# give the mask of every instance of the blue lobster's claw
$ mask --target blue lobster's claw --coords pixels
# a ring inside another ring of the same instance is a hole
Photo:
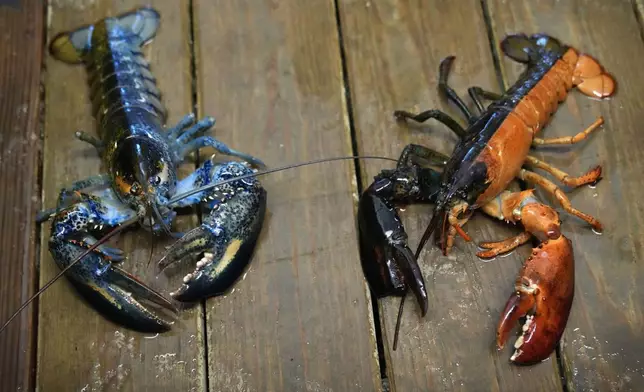
[[[261,188],[256,188],[251,191],[242,191],[223,203],[216,206],[201,226],[192,230],[173,245],[159,262],[159,266],[162,270],[174,263],[185,260],[194,260],[203,253],[203,257],[197,263],[195,270],[184,277],[182,286],[170,295],[175,299],[184,302],[192,302],[205,298],[220,295],[228,291],[243,273],[249,263],[263,225],[266,207],[266,191]]]
[[[78,292],[97,310],[113,321],[132,329],[143,332],[157,333],[169,330],[176,316],[177,310],[167,299],[142,283],[125,271],[112,265],[108,260],[106,250],[115,253],[115,249],[99,247],[96,251],[90,253],[68,271],[66,275]],[[78,245],[73,242],[53,237],[50,241],[50,249],[57,265],[62,269],[84,252],[86,248]]]

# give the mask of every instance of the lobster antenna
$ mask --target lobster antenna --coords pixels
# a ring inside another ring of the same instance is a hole
[[[420,241],[417,249],[415,255],[415,259],[417,260],[423,248],[433,232],[439,223],[440,218],[443,217],[443,226],[447,217],[447,211],[444,212],[444,214],[441,214],[443,209],[441,206],[437,206],[435,210],[431,220],[424,233]],[[442,231],[444,232],[444,228]]]
[[[152,216],[151,214],[149,218],[150,224],[150,229],[151,227],[150,233],[151,245],[149,258],[147,266],[149,267],[150,264],[152,260],[154,252],[155,244],[156,243],[154,234],[153,229],[153,225]]]
[[[407,296],[408,291],[405,291],[405,293],[401,299],[397,319],[394,336],[393,347],[393,351],[395,351],[397,347],[399,332],[401,321],[405,300]]]
[[[174,203],[192,195],[217,187],[221,185],[249,178],[286,170],[289,169],[321,163],[334,161],[356,159],[370,159],[385,160],[397,162],[397,159],[379,156],[343,156],[345,157],[324,158],[295,164],[291,164],[275,168],[239,176],[218,182],[213,184],[209,184],[199,188],[196,188],[190,191],[177,195],[168,201],[168,205]]]
[[[171,236],[172,235],[170,227],[167,225],[163,219],[163,217],[158,208],[158,204],[154,201],[150,203],[152,207],[152,212],[150,216],[150,220],[151,230],[152,228],[152,218],[153,218],[152,214],[155,214],[157,219],[159,220],[159,224],[160,224],[165,233]]]
[[[75,260],[66,267],[57,275],[47,283],[37,292],[24,303],[3,325],[0,329],[0,335],[4,331],[14,318],[32,302],[36,298],[40,295],[72,267],[76,264],[92,251],[112,237],[126,228],[138,222],[138,216],[130,220],[125,222],[115,229],[104,236],[90,247]]]

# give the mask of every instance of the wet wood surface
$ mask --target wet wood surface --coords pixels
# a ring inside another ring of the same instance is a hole
[[[268,213],[253,262],[244,278],[227,297],[207,301],[207,319],[210,390],[296,391],[371,391],[379,389],[380,381],[370,306],[355,244],[354,201],[357,196],[352,161],[339,161],[273,174],[261,178],[268,192]],[[341,61],[333,1],[306,2],[291,0],[277,2],[252,0],[235,2],[203,0],[195,3],[196,36],[200,111],[218,118],[216,137],[257,157],[273,167],[320,158],[352,155],[343,86]]]
[[[479,213],[465,227],[476,243],[466,243],[460,238],[447,258],[430,242],[419,260],[429,291],[429,313],[422,320],[413,297],[408,297],[397,351],[391,349],[399,299],[383,299],[374,310],[359,264],[356,217],[358,195],[380,170],[393,167],[392,161],[360,161],[357,174],[353,161],[333,162],[276,173],[260,178],[269,194],[267,218],[250,268],[231,293],[183,311],[173,331],[160,337],[140,334],[110,323],[84,302],[62,278],[0,336],[0,377],[4,390],[75,391],[426,391],[479,390],[502,391],[638,391],[644,389],[642,295],[642,242],[639,227],[644,218],[637,191],[642,175],[642,79],[639,65],[644,61],[644,46],[641,33],[644,4],[638,1],[474,1],[328,0],[320,1],[150,1],[162,15],[158,36],[144,49],[169,112],[169,125],[194,110],[198,117],[215,116],[214,136],[232,147],[260,158],[272,167],[314,159],[359,154],[397,157],[407,143],[420,143],[449,154],[457,138],[445,126],[430,120],[422,126],[396,124],[392,111],[441,109],[462,121],[459,111],[438,94],[438,67],[444,56],[456,55],[449,83],[467,102],[470,85],[498,91],[514,82],[522,67],[500,56],[499,41],[510,32],[546,32],[596,58],[618,81],[618,95],[603,103],[572,92],[544,132],[545,137],[574,135],[602,115],[606,122],[601,130],[576,146],[542,148],[534,154],[575,176],[600,163],[605,177],[594,189],[586,186],[568,193],[574,206],[601,219],[606,231],[599,237],[583,222],[561,211],[564,232],[573,242],[576,259],[576,297],[560,353],[533,367],[510,365],[511,348],[495,351],[495,325],[530,245],[525,245],[511,254],[486,263],[475,256],[477,242],[503,239],[519,231]],[[136,2],[56,0],[45,9],[39,1],[0,6],[0,23],[3,27],[0,55],[0,206],[3,258],[0,262],[0,321],[4,321],[33,291],[38,267],[41,286],[59,272],[45,246],[50,224],[38,228],[33,219],[36,208],[53,207],[61,187],[101,171],[97,151],[74,137],[76,129],[95,134],[84,67],[60,63],[43,50],[43,29],[47,37],[141,5]],[[165,295],[178,285],[183,273],[156,276],[156,262],[172,239],[157,240],[149,267],[151,236],[139,230],[112,241],[131,256],[122,266]],[[431,216],[431,206],[412,206],[400,212],[414,250]],[[183,231],[198,224],[197,214],[180,217],[175,229]],[[203,149],[200,156],[209,157],[213,150]],[[45,115],[40,117],[41,89]],[[188,162],[182,175],[195,168]],[[380,355],[376,340],[383,337]],[[538,196],[553,203],[542,191]]]
[[[0,248],[3,254],[0,263],[0,326],[25,301],[32,295],[36,286],[36,225],[33,219],[39,205],[38,184],[38,159],[40,144],[40,74],[42,58],[43,12],[40,2],[35,0],[0,8],[0,88],[0,202]],[[9,390],[29,390],[33,389],[34,347],[34,307],[29,307],[0,335],[0,381]]]

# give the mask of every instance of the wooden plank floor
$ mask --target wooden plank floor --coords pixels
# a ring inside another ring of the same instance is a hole
[[[582,222],[562,212],[564,232],[573,242],[576,259],[576,290],[572,314],[559,352],[532,368],[509,365],[510,348],[497,353],[494,347],[495,325],[519,269],[530,250],[527,244],[508,256],[484,263],[475,256],[476,245],[459,240],[448,258],[429,245],[419,261],[428,285],[430,309],[423,320],[411,299],[403,316],[398,350],[391,349],[399,299],[381,299],[374,307],[359,264],[355,218],[357,197],[379,171],[393,166],[388,161],[332,162],[273,174],[260,178],[268,191],[268,215],[250,269],[231,293],[183,311],[173,332],[155,337],[112,325],[84,303],[62,278],[0,335],[0,377],[5,391],[289,391],[644,391],[644,318],[641,305],[644,301],[641,226],[644,216],[638,192],[644,166],[644,138],[639,130],[644,120],[641,66],[644,61],[643,3],[636,1],[571,0],[567,2],[402,0],[238,1],[149,1],[162,15],[158,36],[144,51],[159,84],[172,125],[189,112],[218,119],[213,135],[232,147],[259,157],[272,167],[314,159],[358,154],[397,157],[406,143],[422,143],[449,154],[457,138],[442,125],[430,121],[422,127],[396,125],[393,110],[441,109],[457,117],[459,113],[437,94],[438,65],[445,56],[456,55],[450,83],[462,97],[470,85],[497,91],[512,84],[523,67],[500,56],[499,41],[510,32],[546,32],[598,59],[619,82],[615,98],[600,103],[573,91],[543,133],[548,137],[573,135],[602,115],[606,125],[586,141],[571,147],[540,149],[534,154],[574,175],[601,163],[604,178],[595,188],[583,187],[568,193],[574,206],[601,219],[606,231],[599,237]],[[106,1],[57,0],[46,7],[34,0],[0,5],[0,154],[0,223],[4,256],[0,261],[0,324],[31,294],[38,279],[40,287],[59,272],[45,246],[50,224],[34,224],[35,209],[53,206],[60,188],[101,170],[95,149],[72,136],[79,129],[95,134],[84,68],[60,63],[44,51],[44,38],[141,5],[134,0]],[[151,237],[141,232],[122,235],[114,243],[130,254],[124,267],[164,294],[176,288],[181,275],[155,277],[155,265],[149,264]],[[506,238],[517,231],[478,213],[466,227],[476,242]],[[401,213],[413,249],[430,219],[429,206],[413,206]],[[175,228],[184,231],[198,223],[198,214],[180,218]],[[152,260],[158,260],[171,239],[155,244]],[[195,168],[186,164],[182,176]]]
[[[11,6],[0,6],[0,88],[0,177],[2,184],[0,188],[0,244],[3,254],[0,267],[0,325],[25,301],[35,292],[37,275],[36,267],[37,251],[36,223],[33,218],[40,204],[38,192],[39,156],[41,144],[40,136],[41,94],[40,89],[43,28],[43,10],[39,1],[33,0]],[[35,354],[35,308],[27,308],[0,336],[0,379],[4,386],[25,391],[33,389]]]
[[[369,299],[361,277],[361,269],[355,244],[353,165],[349,160],[287,171],[262,178],[268,193],[268,216],[253,263],[246,276],[228,297],[207,301],[207,325],[210,390],[228,391],[240,387],[249,391],[343,390],[370,391],[379,388],[380,381]],[[333,2],[288,0],[276,2],[251,0],[229,1],[197,0],[195,4],[197,75],[200,113],[214,115],[219,119],[216,134],[223,141],[261,158],[270,166],[334,156],[352,155],[344,96],[339,45]]]

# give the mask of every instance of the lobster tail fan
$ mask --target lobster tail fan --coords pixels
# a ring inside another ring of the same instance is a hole
[[[529,63],[534,56],[534,54],[536,47],[535,43],[525,34],[516,34],[514,35],[510,35],[504,38],[500,45],[504,54],[516,61],[522,63]]]
[[[535,34],[530,37],[536,46],[540,47],[548,51],[559,51],[564,47],[559,40],[546,34],[538,33],[540,34]]]
[[[140,45],[145,45],[156,35],[160,22],[160,14],[155,10],[148,7],[143,7],[128,13],[123,14],[115,18],[110,18],[106,19],[107,24],[109,23],[114,24],[114,27],[120,28],[123,32],[135,35],[140,41]]]
[[[160,21],[160,14],[155,10],[148,7],[144,7],[133,11],[125,13],[116,17],[109,17],[101,20],[92,25],[85,25],[74,30],[58,34],[52,41],[49,48],[51,54],[58,60],[73,64],[81,63],[85,55],[92,45],[92,37],[95,30],[100,29],[106,29],[109,35],[119,34],[126,35],[130,37],[133,35],[139,39],[140,45],[144,45],[154,37],[158,28]]]
[[[540,57],[538,53],[540,51],[563,53],[567,49],[557,39],[546,34],[540,33],[529,36],[523,34],[516,34],[505,37],[501,43],[501,49],[505,55],[520,63],[533,63]]]

